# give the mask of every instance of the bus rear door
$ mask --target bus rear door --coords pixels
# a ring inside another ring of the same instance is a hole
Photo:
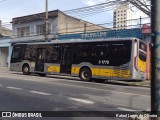
[[[35,71],[42,72],[44,72],[44,67],[45,59],[45,55],[46,49],[44,48],[38,48],[37,51],[37,57],[36,62]]]
[[[60,69],[60,73],[69,74],[71,74],[72,61],[73,55],[73,46],[68,44],[69,45],[65,44],[67,45],[62,45],[62,51],[61,60]]]

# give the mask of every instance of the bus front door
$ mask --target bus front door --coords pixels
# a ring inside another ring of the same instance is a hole
[[[61,62],[60,69],[60,73],[69,74],[71,74],[72,58],[73,56],[73,46],[69,45],[63,45],[62,48]]]
[[[35,68],[35,71],[42,72],[44,72],[44,68],[45,56],[46,49],[42,48],[38,48],[37,51],[37,56]]]

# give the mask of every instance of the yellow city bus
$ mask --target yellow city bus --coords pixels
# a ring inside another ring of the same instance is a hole
[[[49,74],[67,75],[74,76],[79,76],[81,80],[88,81],[92,81],[93,79],[102,80],[108,79],[123,80],[146,80],[146,57],[147,57],[146,53],[147,47],[145,42],[136,38],[109,38],[111,39],[95,40],[56,40],[52,42],[27,43],[16,43],[13,48],[11,59],[10,70],[15,71],[23,72],[24,75],[27,75],[31,73],[36,73],[42,76]]]

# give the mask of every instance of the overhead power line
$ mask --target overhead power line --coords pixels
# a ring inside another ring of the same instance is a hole
[[[109,0],[111,1],[95,5],[85,7],[73,9],[64,11],[64,13],[68,14],[68,15],[80,18],[85,17],[86,17],[97,14],[107,11],[113,10],[114,9],[118,6],[126,3],[129,2],[134,6],[136,7],[149,16],[150,16],[150,6],[146,4],[145,0]]]
[[[146,14],[146,15],[151,16],[151,12],[149,7],[151,7],[145,4],[147,3],[140,1],[142,0],[126,0],[129,2],[139,9]]]
[[[63,12],[65,13],[72,16],[77,17],[87,17],[92,15],[97,14],[102,12],[111,10],[118,5],[122,4],[126,3],[125,2],[118,0],[113,0],[115,1],[110,1],[108,2],[95,5],[91,6],[84,7],[75,9],[67,10]]]

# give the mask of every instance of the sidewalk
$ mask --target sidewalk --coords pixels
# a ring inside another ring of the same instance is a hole
[[[130,86],[145,87],[150,88],[150,81],[146,80],[148,81],[126,81],[112,80],[106,80],[106,83],[109,84],[122,85],[126,86]],[[17,73],[14,71],[10,71],[8,67],[0,67],[0,74],[1,72],[6,73]],[[77,79],[77,77],[66,76],[52,75],[52,76],[61,78],[66,79]]]
[[[9,67],[0,67],[0,72],[10,72]]]
[[[145,87],[150,88],[150,80],[142,81],[120,81],[116,80],[118,81],[114,80],[108,80],[108,83],[112,83],[124,85],[128,86],[132,86]]]

